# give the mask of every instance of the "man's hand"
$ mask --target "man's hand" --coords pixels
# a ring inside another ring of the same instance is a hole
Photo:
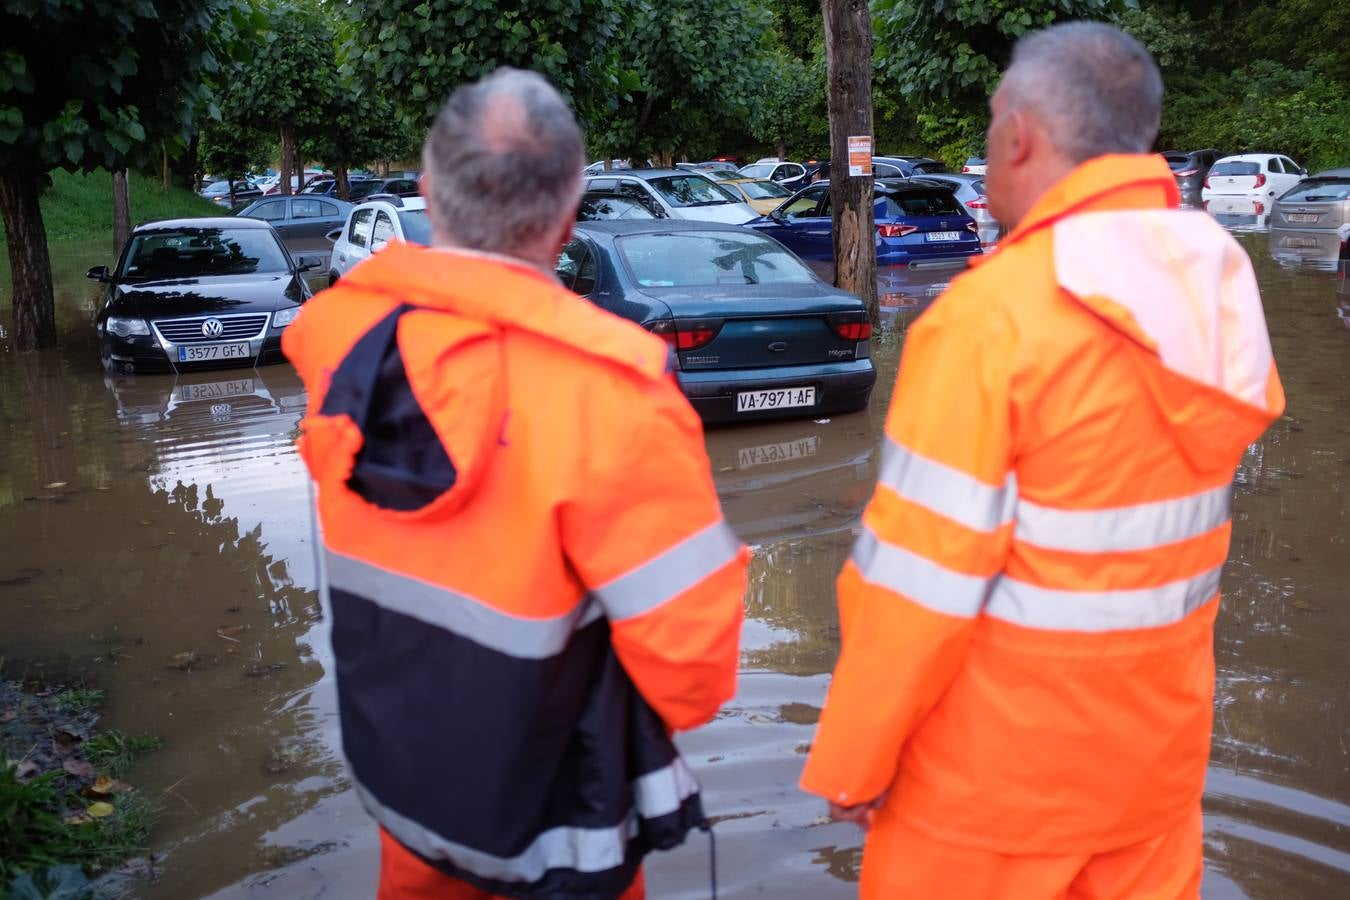
[[[871,801],[853,806],[842,806],[833,802],[829,802],[829,815],[835,820],[852,822],[866,832],[870,829],[874,813],[885,803],[886,794],[884,793]]]

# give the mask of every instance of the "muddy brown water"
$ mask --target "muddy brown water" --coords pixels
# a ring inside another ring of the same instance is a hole
[[[101,249],[58,247],[55,252],[63,350],[20,357],[0,349],[0,425],[6,438],[0,473],[0,658],[4,673],[82,681],[107,691],[106,725],[161,735],[166,746],[134,769],[130,780],[161,798],[163,814],[152,836],[160,879],[135,889],[141,897],[370,897],[377,860],[373,830],[349,790],[340,760],[326,625],[318,602],[308,492],[292,442],[306,399],[296,376],[285,366],[183,377],[107,378],[97,365],[91,326],[98,293],[82,272],[108,259]],[[1218,696],[1206,809],[1207,897],[1316,898],[1350,895],[1350,603],[1350,334],[1336,320],[1331,275],[1277,263],[1265,234],[1241,235],[1257,269],[1290,406],[1288,414],[1249,450],[1237,476],[1233,546],[1217,634]],[[881,378],[870,410],[854,415],[714,430],[706,438],[718,488],[731,524],[753,549],[739,693],[711,726],[681,738],[716,822],[722,897],[841,898],[854,895],[861,839],[855,828],[825,822],[823,805],[795,788],[839,644],[832,583],[846,557],[877,472],[879,435],[906,323],[941,290],[943,281],[884,274],[891,334],[876,343]],[[648,876],[653,897],[696,898],[708,895],[708,840],[696,833],[682,849],[651,859]],[[429,791],[443,773],[427,772]]]

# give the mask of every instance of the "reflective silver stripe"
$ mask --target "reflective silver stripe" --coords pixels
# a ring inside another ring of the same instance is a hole
[[[978,613],[988,592],[990,579],[954,571],[944,567],[920,555],[880,540],[870,528],[865,527],[855,545],[852,558],[866,580],[896,592],[933,611],[955,616],[972,617]]]
[[[569,613],[552,618],[534,619],[513,616],[499,611],[472,597],[332,551],[326,550],[328,588],[356,594],[385,609],[405,615],[469,639],[485,647],[520,658],[545,658],[561,652],[577,629],[600,617],[603,612],[597,604],[584,597]]]
[[[1090,553],[1118,552],[1145,549],[1177,542],[1202,535],[1223,525],[1229,518],[1232,488],[1226,485],[1183,498],[1098,510],[1065,510],[1039,505],[1023,498],[1019,500],[1016,515],[1016,540],[1048,549]]]
[[[721,519],[683,540],[629,571],[594,590],[611,622],[616,622],[648,612],[685,592],[735,559],[741,548],[740,541]]]
[[[1215,597],[1219,590],[1222,565],[1194,577],[1152,588],[1098,592],[1052,589],[1035,586],[1004,576],[996,583],[985,611],[987,615],[1028,627],[1050,630],[1096,632],[1115,630],[1160,627],[1178,622]]]
[[[991,531],[1012,520],[1017,494],[1015,476],[1010,472],[1002,486],[991,486],[959,470],[920,455],[906,448],[888,436],[882,448],[882,460],[879,482],[908,500],[974,530]]]
[[[524,852],[514,857],[500,857],[453,842],[386,806],[357,780],[355,786],[359,799],[370,814],[402,843],[430,860],[444,860],[481,877],[511,882],[529,883],[539,880],[549,869],[564,868],[584,872],[600,872],[623,865],[629,840],[638,832],[638,817],[652,819],[675,812],[687,798],[698,791],[698,783],[682,759],[677,757],[671,765],[638,778],[632,784],[637,808],[620,824],[606,828],[558,827],[540,833]]]

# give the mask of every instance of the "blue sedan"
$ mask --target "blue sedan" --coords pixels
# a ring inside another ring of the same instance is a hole
[[[977,226],[948,187],[929,182],[878,179],[875,183],[876,250],[878,267],[949,268],[964,266],[968,258],[982,253]],[[768,216],[747,224],[776,239],[807,261],[825,263],[833,262],[833,242],[829,187],[828,182],[818,182],[795,195]]]
[[[662,219],[578,222],[574,239],[562,250],[556,273],[564,285],[602,308],[637,323],[664,339],[673,351],[679,385],[706,423],[845,413],[865,409],[877,376],[870,355],[871,326],[860,298],[826,285],[798,258],[772,239],[740,226]]]

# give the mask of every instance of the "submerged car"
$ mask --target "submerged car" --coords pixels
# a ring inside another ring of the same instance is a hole
[[[271,226],[259,220],[231,218],[197,218],[159,221],[136,226],[113,271],[102,265],[89,270],[86,277],[107,285],[106,295],[95,324],[104,367],[119,373],[168,372],[281,363],[280,336],[312,294],[301,273],[320,267],[319,261],[301,256],[297,265]]]
[[[420,197],[403,198],[393,195],[378,195],[353,208],[342,228],[335,229],[327,235],[334,241],[328,276],[330,287],[353,267],[393,241],[402,241],[425,246],[431,243],[431,226],[426,211],[426,201]]]
[[[877,265],[922,268],[959,268],[983,251],[976,222],[966,212],[949,187],[920,179],[916,180],[876,180],[874,191]],[[809,263],[832,262],[834,253],[829,183],[821,181],[801,191],[768,216],[749,225],[778,240]]]
[[[748,229],[711,223],[654,220],[581,222],[560,256],[556,274],[565,286],[604,309],[639,324],[668,342],[674,357],[679,385],[706,423],[842,413],[865,409],[877,376],[869,353],[872,327],[860,298],[824,284],[804,263],[776,241]]]
[[[1334,266],[1341,249],[1340,230],[1350,222],[1350,167],[1320,172],[1307,178],[1273,202],[1270,220],[1270,244],[1272,254],[1279,258],[1319,261],[1329,268]]]
[[[1188,193],[1200,190],[1211,168],[1221,155],[1218,150],[1212,149],[1191,151],[1166,151],[1161,154],[1171,170],[1180,191]]]
[[[1254,153],[1226,157],[1216,161],[1203,181],[1202,196],[1205,200],[1222,197],[1235,196],[1259,199],[1266,203],[1291,189],[1307,175],[1306,170],[1284,155]]]
[[[1337,297],[1337,314],[1346,328],[1350,330],[1350,224],[1341,227],[1339,231],[1340,245],[1337,267],[1336,283]]]

